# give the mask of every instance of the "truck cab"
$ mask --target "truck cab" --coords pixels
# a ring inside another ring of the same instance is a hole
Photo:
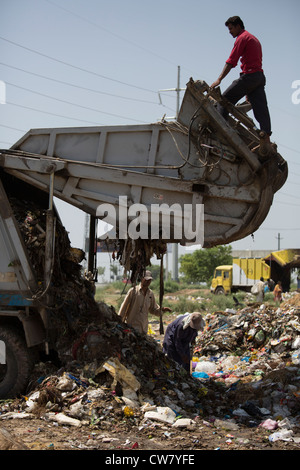
[[[217,294],[228,294],[231,292],[232,282],[232,271],[233,267],[229,265],[221,265],[216,268],[214,272],[214,276],[212,280],[211,287],[210,289],[212,293]]]

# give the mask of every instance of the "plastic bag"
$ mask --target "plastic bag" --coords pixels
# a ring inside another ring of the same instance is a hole
[[[201,361],[197,363],[195,370],[197,372],[204,372],[207,374],[213,374],[216,372],[217,368],[216,364],[212,362],[208,361]]]
[[[292,435],[293,435],[293,431],[292,430],[288,430],[284,429],[280,431],[274,433],[269,436],[269,440],[270,442],[274,442],[278,440],[287,441],[291,441],[293,440]]]
[[[251,289],[251,293],[254,294],[258,294],[258,285],[256,284],[254,284]]]
[[[277,421],[270,419],[268,419],[266,420],[260,424],[260,426],[268,430],[274,430],[278,428],[278,424]]]
[[[157,406],[156,411],[147,411],[144,416],[147,419],[160,421],[166,423],[172,424],[175,422],[176,416],[175,412],[171,409],[168,407],[158,407]]]
[[[292,358],[292,363],[295,365],[300,365],[300,349],[299,349],[294,352],[293,351]]]

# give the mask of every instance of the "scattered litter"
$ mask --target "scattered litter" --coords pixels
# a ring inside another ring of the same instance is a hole
[[[147,411],[145,414],[145,418],[148,419],[156,420],[162,422],[170,424],[174,424],[176,417],[176,413],[171,409],[167,407],[157,407],[156,411]]]
[[[270,442],[274,442],[278,440],[287,441],[291,441],[293,440],[292,435],[293,437],[293,431],[291,430],[285,430],[285,429],[278,432],[272,433],[269,437]]]
[[[188,418],[178,418],[173,425],[173,427],[182,428],[188,427],[191,426],[195,426],[196,424],[197,423],[193,420]]]
[[[239,429],[239,426],[234,422],[227,420],[215,419],[214,424],[215,427],[220,428],[226,430],[230,430],[234,431]]]
[[[69,417],[62,413],[46,413],[44,416],[46,420],[55,421],[62,425],[66,425],[79,427],[81,426],[81,422],[80,420]]]

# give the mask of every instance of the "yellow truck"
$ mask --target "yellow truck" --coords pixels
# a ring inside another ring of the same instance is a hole
[[[284,291],[289,291],[290,287],[290,279],[292,269],[300,267],[300,250],[296,249],[289,249],[272,252],[263,258],[234,258],[232,265],[222,265],[215,268],[210,290],[216,294],[227,294],[239,290],[250,291],[252,286],[262,277],[266,281],[271,278],[274,282],[281,281]]]

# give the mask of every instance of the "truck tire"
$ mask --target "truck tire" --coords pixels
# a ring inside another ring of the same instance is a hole
[[[23,393],[27,386],[33,363],[31,354],[26,345],[25,340],[15,328],[5,327],[0,326],[0,341],[4,342],[6,351],[5,352],[5,364],[0,364],[0,399],[9,398],[13,398]]]
[[[220,286],[216,288],[215,293],[217,295],[224,295],[225,293],[225,291],[223,287],[221,286]]]

